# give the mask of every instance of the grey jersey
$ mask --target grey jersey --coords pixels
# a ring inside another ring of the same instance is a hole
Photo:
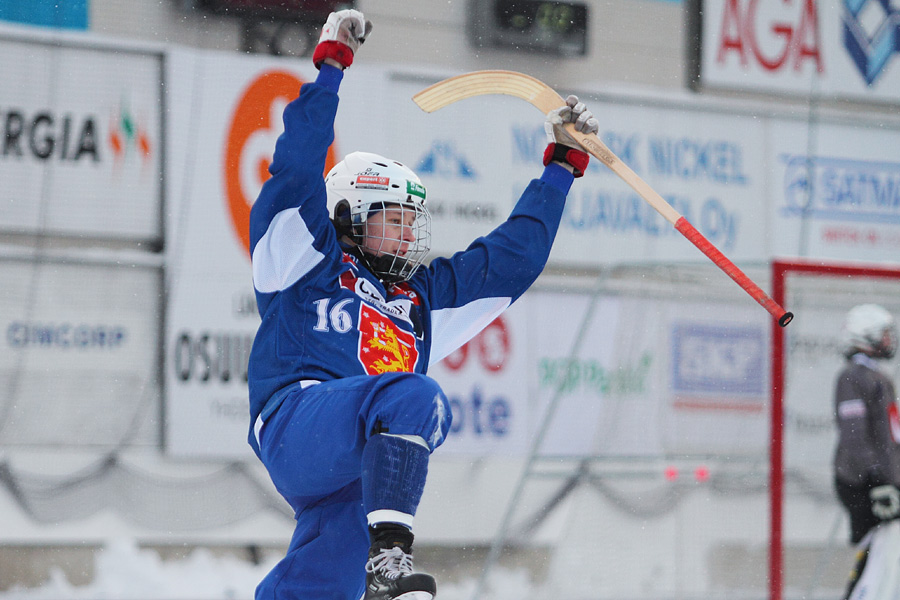
[[[835,478],[851,486],[870,487],[889,483],[900,487],[900,423],[894,387],[890,379],[878,370],[876,361],[861,352],[851,357],[837,379],[835,393],[835,413],[839,437],[834,459]]]

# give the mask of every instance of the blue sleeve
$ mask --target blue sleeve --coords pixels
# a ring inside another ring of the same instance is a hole
[[[316,82],[304,84],[297,99],[288,104],[283,114],[284,132],[279,136],[269,170],[271,177],[265,184],[251,211],[250,230],[251,254],[260,238],[264,235],[275,215],[288,208],[300,207],[307,203],[316,205],[302,208],[314,212],[325,211],[325,194],[323,176],[328,150],[334,139],[334,122],[338,104],[337,90],[342,76],[342,70],[323,64]]]
[[[330,146],[334,139],[334,122],[338,105],[337,88],[341,79],[341,70],[324,65],[316,82],[303,84],[298,97],[287,105],[283,114],[284,131],[278,138],[269,171],[271,176],[265,183],[251,210],[250,221],[250,244],[253,280],[261,316],[267,311],[275,294],[288,288],[327,262],[339,261],[341,251],[327,209],[327,198],[323,175]]]
[[[532,181],[520,198],[507,220],[486,236],[476,239],[467,249],[448,258],[436,258],[426,271],[416,276],[423,281],[431,308],[431,328],[432,336],[430,364],[435,363],[470,339],[493,320],[528,289],[545,267],[559,226],[567,193],[573,181],[572,173],[558,165],[547,165],[541,178]]]
[[[337,94],[343,75],[343,70],[323,63],[319,71],[316,81],[317,84]]]

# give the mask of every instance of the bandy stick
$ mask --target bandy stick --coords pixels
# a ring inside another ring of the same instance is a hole
[[[566,124],[566,130],[584,149],[608,167],[630,186],[677,230],[692,243],[774,317],[782,328],[792,320],[793,314],[785,310],[770,297],[630,168],[624,163],[594,134],[584,134],[575,130],[572,124]],[[434,84],[413,96],[414,102],[426,112],[433,112],[457,101],[480,95],[495,94],[509,95],[525,100],[546,114],[564,104],[562,97],[550,87],[539,80],[518,72],[499,70],[486,70],[455,76]]]

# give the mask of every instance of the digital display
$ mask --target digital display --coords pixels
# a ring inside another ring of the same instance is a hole
[[[548,0],[470,0],[469,29],[472,42],[478,46],[510,49],[566,56],[583,55],[587,53],[588,8],[586,3]]]
[[[564,36],[584,34],[586,27],[587,7],[582,4],[562,2],[531,0],[497,0],[494,9],[495,19],[499,28],[509,31],[523,32],[530,32],[536,35],[547,34],[554,36]]]

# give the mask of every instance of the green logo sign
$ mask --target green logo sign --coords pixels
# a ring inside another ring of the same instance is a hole
[[[426,190],[424,186],[418,183],[408,180],[407,181],[407,194],[417,196],[421,198],[424,201],[426,197]]]
[[[580,388],[604,396],[610,395],[619,396],[638,394],[646,391],[647,378],[652,359],[650,354],[644,353],[635,365],[624,365],[610,369],[593,359],[543,358],[539,360],[539,375],[540,387],[554,389],[562,393],[571,393]]]

